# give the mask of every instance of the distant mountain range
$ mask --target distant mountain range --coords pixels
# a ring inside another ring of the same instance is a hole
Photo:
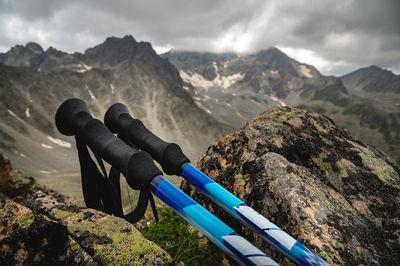
[[[349,130],[356,136],[388,153],[400,162],[400,76],[375,66],[360,69],[341,77],[324,76],[315,67],[301,63],[291,58],[276,48],[271,48],[254,54],[240,55],[229,53],[221,54],[175,51],[171,51],[160,56],[170,60],[178,69],[182,78],[185,83],[184,87],[191,95],[198,106],[221,122],[239,127],[247,120],[274,105],[283,105],[294,106],[318,112],[331,118],[339,125]]]
[[[240,55],[230,53],[220,54],[172,51],[160,56],[155,53],[150,43],[138,42],[131,36],[121,38],[109,37],[101,44],[80,53],[69,54],[50,47],[45,51],[37,43],[29,43],[24,46],[19,45],[0,55],[0,147],[12,160],[16,168],[24,170],[30,174],[46,176],[60,175],[77,170],[77,158],[72,138],[60,135],[54,127],[54,114],[58,106],[68,97],[79,97],[87,102],[96,117],[102,119],[104,112],[112,103],[121,102],[129,107],[134,116],[141,119],[153,130],[165,139],[181,144],[192,159],[196,160],[214,140],[237,129],[247,120],[274,105],[295,106],[315,111],[328,116],[360,138],[391,154],[396,160],[400,162],[400,109],[399,76],[377,67],[361,69],[342,77],[325,77],[313,66],[298,62],[274,47],[254,54]]]
[[[157,134],[166,140],[179,143],[192,160],[197,160],[210,144],[225,134],[232,132],[233,128],[219,122],[202,110],[194,103],[190,94],[183,89],[184,84],[176,68],[170,63],[156,54],[149,43],[136,42],[132,36],[122,38],[107,38],[104,43],[89,49],[82,53],[67,54],[50,47],[46,52],[37,44],[29,43],[25,46],[16,46],[6,53],[0,55],[0,137],[0,148],[13,162],[14,167],[33,175],[45,177],[61,176],[80,171],[73,137],[62,136],[55,127],[54,116],[57,109],[62,102],[71,97],[78,97],[87,102],[94,116],[102,120],[105,112],[110,105],[116,102],[122,102],[129,107],[133,116],[140,119]],[[48,181],[66,182],[67,178],[55,178]],[[76,181],[79,187],[79,177]]]

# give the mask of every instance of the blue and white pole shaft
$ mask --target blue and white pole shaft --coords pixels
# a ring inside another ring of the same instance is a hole
[[[299,265],[330,265],[299,242],[252,208],[248,206],[241,200],[228,191],[192,165],[187,163],[182,166],[182,176],[187,180],[198,188],[211,199],[241,222],[252,229],[254,231],[273,246]]]
[[[105,125],[109,128],[111,132],[124,135],[124,138],[129,140],[140,149],[149,153],[162,167],[165,173],[169,174],[182,176],[201,190],[209,197],[240,221],[260,235],[278,250],[298,264],[303,265],[330,265],[285,232],[278,227],[221,186],[190,164],[188,159],[177,144],[165,142],[146,128],[140,120],[132,118],[129,113],[128,108],[122,104],[118,103],[111,106],[106,113],[104,119]]]
[[[195,227],[210,240],[239,263],[243,265],[278,265],[276,262],[267,256],[243,237],[239,235],[232,229],[192,199],[163,177],[159,175],[152,180],[150,184],[153,193],[165,203],[173,209],[183,218]]]

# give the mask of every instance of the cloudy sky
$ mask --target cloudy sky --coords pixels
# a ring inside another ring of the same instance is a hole
[[[253,52],[273,46],[276,46],[292,57],[300,61],[314,65],[324,74],[340,75],[360,67],[374,64],[400,74],[400,0],[350,0],[346,1],[326,0],[279,0],[275,1],[253,0],[244,1],[236,0],[202,0],[196,1],[174,0],[146,0],[140,1],[122,0],[118,1],[98,0],[39,0],[0,0],[0,52],[4,52],[16,44],[24,44],[30,41],[37,42],[46,49],[50,46],[69,52],[82,52],[87,48],[103,42],[106,37],[111,36],[121,37],[130,33],[137,41],[149,41],[159,53],[172,49],[219,52],[232,51],[243,53]]]

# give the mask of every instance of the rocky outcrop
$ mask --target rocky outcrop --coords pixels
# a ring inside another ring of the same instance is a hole
[[[354,138],[347,132],[338,127],[327,117],[298,109],[283,107],[274,107],[254,119],[248,121],[242,129],[221,139],[212,145],[198,163],[199,168],[273,222],[332,264],[339,265],[381,264],[386,265],[396,265],[400,260],[400,167],[395,161],[377,149]],[[279,262],[287,264],[287,260],[248,229],[242,226],[185,181],[182,186],[185,191],[253,242]]]
[[[20,173],[12,173],[10,178],[11,165],[8,160],[0,154],[2,180],[7,178],[9,182],[0,182],[6,184],[0,191],[0,258],[1,264],[10,265],[126,265],[172,265],[172,258],[163,250],[152,242],[144,238],[140,232],[132,225],[124,220],[98,211],[81,207],[71,203],[71,199],[65,197],[44,187],[38,186],[33,178],[26,178]]]

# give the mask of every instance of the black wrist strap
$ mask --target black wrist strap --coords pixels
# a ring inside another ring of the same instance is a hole
[[[96,164],[90,155],[86,143],[80,138],[76,136],[76,141],[81,171],[83,196],[87,207],[98,210],[123,218],[131,223],[135,223],[143,218],[149,202],[150,201],[153,212],[156,222],[158,222],[158,217],[154,201],[152,194],[148,188],[140,190],[140,193],[136,208],[133,211],[126,215],[123,214],[120,185],[120,176],[121,172],[114,166],[110,168],[109,176],[107,176],[107,172],[102,159],[99,155],[92,151],[102,172],[100,172]]]
[[[96,166],[94,162],[91,158],[86,145],[85,142],[78,137],[76,137],[76,143],[80,165],[81,175],[82,189],[85,203],[88,208],[92,208],[97,210],[104,211],[104,208],[102,203],[100,191],[99,187],[99,180],[101,180],[101,175]]]

